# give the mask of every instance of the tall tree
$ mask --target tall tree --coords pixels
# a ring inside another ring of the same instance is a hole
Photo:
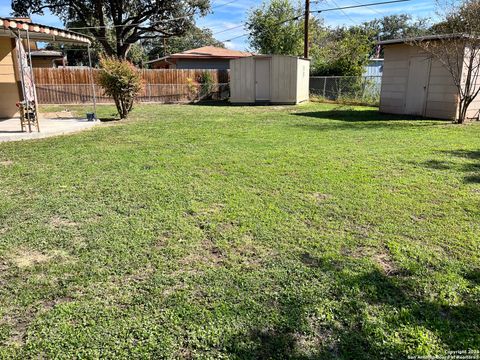
[[[249,15],[246,26],[250,34],[249,39],[251,48],[260,53],[267,54],[299,55],[302,54],[303,45],[303,11],[301,5],[295,6],[288,0],[272,0],[268,3],[264,3],[259,7],[252,10]]]
[[[426,19],[413,19],[411,15],[407,14],[399,14],[397,15],[392,15],[366,22],[363,25],[366,29],[372,32],[377,40],[387,40],[403,38],[414,36],[423,35],[428,32],[427,21]]]
[[[86,32],[98,40],[107,55],[125,59],[132,45],[139,41],[161,37],[169,37],[185,33],[194,23],[195,15],[206,15],[210,7],[210,0],[67,0],[12,0],[12,7],[16,15],[28,16],[33,13],[42,14],[47,9],[62,19],[66,25],[72,21],[86,28]]]
[[[362,27],[354,26],[349,28],[345,27],[331,28],[326,27],[318,28],[313,38],[311,49],[312,60],[311,65],[312,74],[322,76],[358,76],[362,75],[364,68],[368,61],[371,52],[374,47],[373,34],[372,30],[366,30]]]
[[[458,105],[457,123],[465,123],[468,109],[472,102],[476,99],[480,92],[480,87],[478,83],[480,79],[480,0],[464,0],[459,4],[455,0],[451,0],[450,4],[442,8],[439,12],[443,19],[436,25],[432,28],[440,35],[435,39],[424,39],[412,40],[410,44],[420,47],[434,59],[441,63],[445,67],[449,73],[457,90],[458,101]]]
[[[196,26],[192,26],[183,35],[171,37],[165,41],[162,39],[154,39],[145,41],[143,45],[145,46],[149,59],[155,59],[170,54],[182,52],[191,49],[208,46],[224,47],[224,44],[213,37],[212,31],[206,28],[200,28]]]

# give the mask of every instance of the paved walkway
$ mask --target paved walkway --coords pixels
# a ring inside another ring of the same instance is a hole
[[[26,132],[21,132],[20,122],[19,118],[11,118],[13,119],[0,120],[0,142],[25,140],[43,138],[76,132],[91,128],[101,123],[99,121],[89,122],[85,119],[67,118],[41,118],[39,122],[40,128],[40,132],[34,131],[30,133]]]

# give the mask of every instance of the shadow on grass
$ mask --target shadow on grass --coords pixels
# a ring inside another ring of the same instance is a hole
[[[118,121],[122,120],[118,117],[101,117],[98,119],[102,122],[110,122]]]
[[[404,275],[401,271],[395,276],[376,267],[362,273],[350,271],[352,263],[312,257],[308,254],[300,259],[306,266],[332,278],[335,283],[334,292],[326,293],[325,297],[334,304],[334,319],[322,320],[311,314],[319,300],[308,292],[294,296],[291,293],[280,295],[277,306],[271,310],[277,312],[280,319],[275,326],[259,326],[232,338],[226,349],[238,359],[370,359],[406,359],[409,354],[432,354],[432,348],[428,349],[437,340],[425,338],[425,329],[439,339],[448,350],[475,349],[480,345],[480,306],[473,296],[465,295],[461,305],[451,306],[419,295],[418,284],[413,277]],[[474,271],[463,277],[469,281],[471,287],[478,285],[479,273]],[[388,316],[378,309],[388,309]],[[306,343],[309,348],[307,352],[303,349]],[[385,339],[384,334],[389,335],[389,340]],[[376,309],[380,312],[371,314]]]
[[[469,183],[480,183],[480,150],[452,150],[450,151],[442,151],[439,153],[448,155],[453,158],[461,158],[471,160],[470,162],[466,163],[459,163],[456,161],[439,160],[435,159],[429,160],[419,164],[420,165],[426,168],[437,170],[454,170],[466,173],[464,177],[464,182]]]
[[[357,110],[353,108],[345,107],[334,108],[336,109],[310,112],[300,112],[294,113],[295,116],[319,119],[328,120],[335,120],[343,122],[343,124],[338,122],[332,123],[301,123],[293,125],[299,127],[308,128],[315,130],[340,129],[356,129],[384,127],[395,128],[402,127],[443,125],[450,122],[443,120],[423,118],[405,115],[397,115],[380,113],[378,110]]]
[[[189,104],[197,106],[214,107],[224,107],[239,108],[246,107],[244,108],[255,107],[272,107],[277,106],[276,104],[272,104],[268,102],[264,102],[242,103],[231,103],[227,100],[201,100],[203,101],[189,103]],[[293,105],[284,105],[287,106],[295,106]]]

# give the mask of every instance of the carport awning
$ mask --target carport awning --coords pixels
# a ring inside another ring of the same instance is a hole
[[[22,37],[26,37],[27,31],[30,39],[33,41],[48,42],[75,43],[80,44],[89,45],[91,42],[90,38],[82,34],[44,25],[21,21],[22,20],[17,20],[4,18],[0,18],[0,36],[13,37],[12,31],[19,32]],[[22,36],[23,32],[25,36]]]

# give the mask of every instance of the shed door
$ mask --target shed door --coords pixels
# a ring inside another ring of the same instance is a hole
[[[424,114],[427,96],[430,67],[430,59],[426,57],[412,57],[410,61],[408,83],[406,97],[405,110],[406,114],[423,116]]]
[[[268,101],[271,99],[270,92],[270,59],[255,59],[255,101]]]

